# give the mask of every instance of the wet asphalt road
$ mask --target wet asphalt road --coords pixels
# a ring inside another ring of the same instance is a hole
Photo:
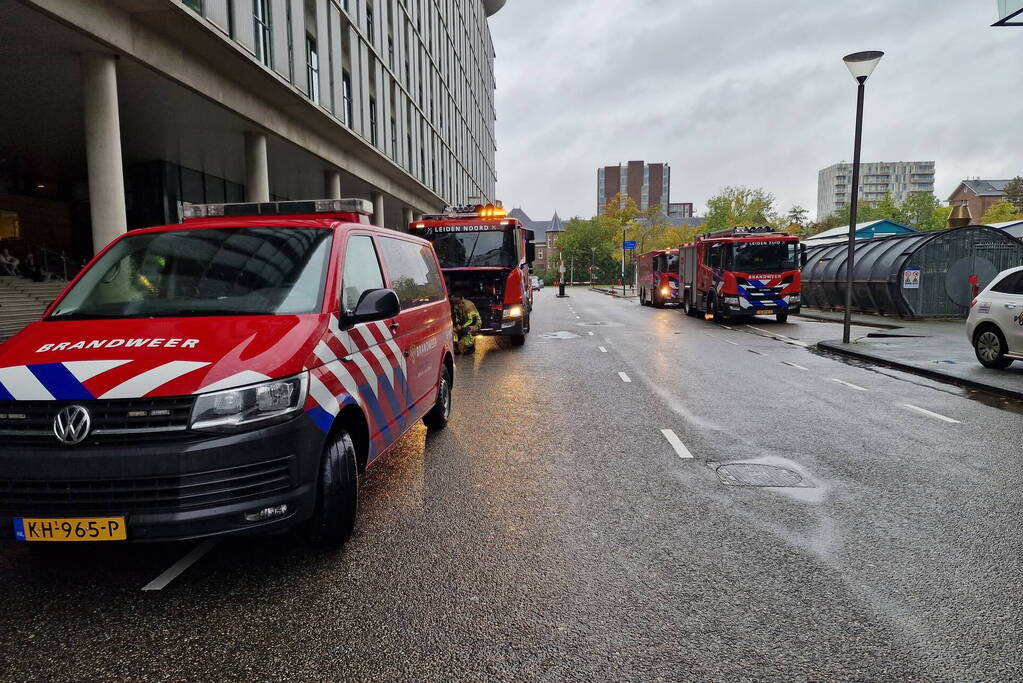
[[[358,533],[340,555],[319,555],[288,538],[223,542],[160,593],[139,590],[192,546],[97,547],[39,554],[20,546],[0,546],[0,677],[4,680],[1011,680],[1023,677],[1020,445],[1023,429],[1020,406],[899,373],[851,364],[814,353],[799,344],[840,335],[835,325],[805,321],[726,327],[582,290],[560,300],[549,287],[538,294],[530,341],[520,350],[484,340],[475,356],[458,359],[454,420],[445,432],[428,438],[421,424],[365,476]],[[739,461],[773,464],[800,474],[804,487],[772,488],[726,486],[714,468]],[[692,458],[682,458],[660,430],[671,429]]]

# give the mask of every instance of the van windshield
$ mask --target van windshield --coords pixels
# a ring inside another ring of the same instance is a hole
[[[268,227],[199,229],[125,236],[97,261],[59,303],[48,320],[115,318],[293,314],[316,312],[320,310],[333,233],[327,229],[303,229]]]

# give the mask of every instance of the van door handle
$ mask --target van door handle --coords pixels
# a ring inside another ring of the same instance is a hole
[[[400,327],[400,325],[397,321],[393,321],[389,326],[392,332],[393,333],[397,332]]]
[[[1016,305],[1010,304],[1004,304],[1004,307],[1007,309],[1016,309]]]

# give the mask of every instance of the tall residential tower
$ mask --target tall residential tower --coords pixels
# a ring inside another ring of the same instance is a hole
[[[859,200],[874,206],[889,193],[897,203],[903,201],[911,194],[919,192],[934,194],[935,161],[911,161],[907,162],[882,162],[862,163],[860,169]],[[852,180],[852,163],[841,162],[819,170],[817,220],[822,221],[849,204]]]
[[[603,213],[603,207],[618,194],[632,198],[640,209],[646,209],[652,206],[660,206],[667,212],[670,198],[670,166],[665,163],[648,164],[643,161],[630,161],[625,164],[605,167],[598,169],[597,189],[597,214]]]

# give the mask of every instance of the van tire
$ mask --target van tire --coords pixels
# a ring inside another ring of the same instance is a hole
[[[444,429],[448,424],[451,412],[453,399],[451,391],[452,385],[449,367],[444,365],[442,370],[436,403],[423,418],[423,422],[429,431],[438,431]]]
[[[356,523],[358,508],[358,459],[354,444],[347,431],[340,430],[328,444],[321,462],[316,505],[313,516],[308,525],[309,540],[314,547],[328,551],[337,551],[352,536]]]
[[[526,334],[514,334],[509,337],[511,345],[514,347],[520,347],[524,345],[526,340]]]
[[[993,325],[987,324],[982,326],[975,332],[973,343],[977,359],[984,367],[992,369],[1005,369],[1013,363],[1013,359],[1006,357],[1008,347],[1006,339],[999,329]]]

